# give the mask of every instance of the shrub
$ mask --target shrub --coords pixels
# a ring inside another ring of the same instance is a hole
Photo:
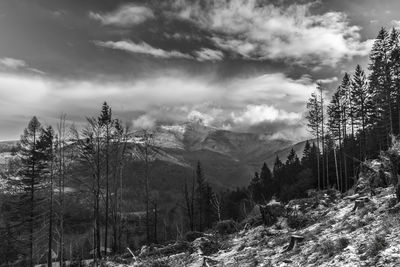
[[[220,234],[222,235],[235,233],[237,231],[238,227],[236,222],[232,220],[225,220],[217,223],[216,227],[216,231]]]
[[[185,234],[185,240],[189,242],[191,242],[200,237],[204,236],[205,235],[201,232],[195,231],[190,231]]]
[[[336,252],[336,249],[335,244],[332,240],[326,239],[324,240],[323,240],[319,246],[320,246],[320,250],[322,254],[327,255],[329,257],[333,256]]]
[[[345,237],[341,237],[335,241],[328,239],[323,240],[320,244],[316,245],[319,247],[321,254],[328,255],[326,256],[331,257],[341,251],[349,245],[349,239]]]
[[[348,238],[346,237],[340,237],[337,241],[337,246],[338,250],[342,250],[348,246],[349,244],[350,243]]]
[[[381,235],[375,235],[368,245],[367,251],[367,255],[370,256],[374,257],[375,256],[388,245],[387,240],[386,242],[385,236]]]
[[[305,228],[310,222],[309,218],[308,218],[304,215],[290,215],[287,222],[289,227],[293,228],[294,229],[298,229]]]

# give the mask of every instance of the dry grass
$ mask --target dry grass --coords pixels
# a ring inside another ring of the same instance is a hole
[[[380,251],[384,249],[388,244],[386,240],[384,235],[375,235],[372,239],[368,244],[367,251],[366,255],[370,257],[374,257],[378,255]]]

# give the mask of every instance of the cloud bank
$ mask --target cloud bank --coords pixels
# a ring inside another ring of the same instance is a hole
[[[84,121],[85,116],[96,116],[102,102],[106,100],[113,108],[114,113],[124,120],[132,123],[134,127],[151,127],[156,124],[176,124],[191,120],[201,120],[205,125],[241,131],[259,131],[258,125],[277,125],[273,132],[293,128],[294,123],[302,120],[301,112],[304,108],[306,97],[315,89],[315,85],[309,78],[291,79],[282,74],[268,74],[260,76],[243,78],[222,82],[215,81],[212,77],[193,77],[182,74],[174,76],[162,75],[155,77],[129,81],[110,81],[106,82],[97,80],[77,81],[62,81],[54,80],[44,76],[0,73],[0,117],[1,121],[10,120],[15,122],[14,134],[21,132],[24,125],[20,121],[28,121],[30,116],[37,115],[50,123],[54,122],[62,112],[67,113],[70,119],[78,123]],[[283,101],[287,104],[276,104]]]

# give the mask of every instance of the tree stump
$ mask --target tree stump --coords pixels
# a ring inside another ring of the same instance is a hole
[[[365,203],[366,201],[362,199],[357,199],[355,202],[355,203],[354,207],[352,211],[355,211],[359,209],[364,207],[365,205]]]
[[[269,226],[273,225],[277,220],[278,216],[282,216],[284,209],[282,205],[278,202],[271,202],[266,205],[260,205],[260,211],[264,225]]]
[[[288,246],[287,247],[284,252],[290,251],[294,249],[298,244],[299,243],[301,243],[304,239],[304,237],[302,236],[295,235],[291,235],[290,242]]]
[[[266,205],[266,207],[260,206],[261,216],[262,214],[262,220],[264,224],[264,225],[269,226],[273,225],[275,223],[276,219],[270,211]]]

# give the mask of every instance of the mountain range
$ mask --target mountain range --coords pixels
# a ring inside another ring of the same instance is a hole
[[[276,156],[279,156],[284,162],[292,147],[300,157],[304,149],[305,141],[298,143],[284,139],[276,139],[266,135],[251,133],[243,133],[224,130],[206,126],[198,122],[190,122],[181,125],[173,126],[160,126],[155,129],[154,134],[154,141],[155,145],[158,149],[157,158],[161,161],[168,162],[179,167],[192,169],[200,161],[207,180],[212,184],[231,188],[244,186],[248,185],[255,171],[259,171],[264,161],[272,169]]]
[[[295,143],[290,140],[272,138],[264,134],[246,133],[235,132],[206,126],[200,122],[188,122],[183,124],[171,126],[158,126],[153,129],[154,157],[151,174],[154,178],[156,185],[163,181],[166,187],[179,184],[184,179],[191,178],[198,161],[200,162],[206,179],[210,184],[222,188],[233,188],[247,186],[256,171],[260,170],[264,161],[272,171],[276,155],[284,162],[292,147],[300,157],[304,148],[305,142]],[[0,152],[9,152],[12,147],[16,146],[17,141],[0,142]],[[134,169],[141,169],[139,161],[136,157],[134,166],[130,166],[129,171],[140,177],[142,172]],[[133,157],[136,153],[137,145],[130,145],[130,153]],[[134,144],[139,140],[131,140]]]

